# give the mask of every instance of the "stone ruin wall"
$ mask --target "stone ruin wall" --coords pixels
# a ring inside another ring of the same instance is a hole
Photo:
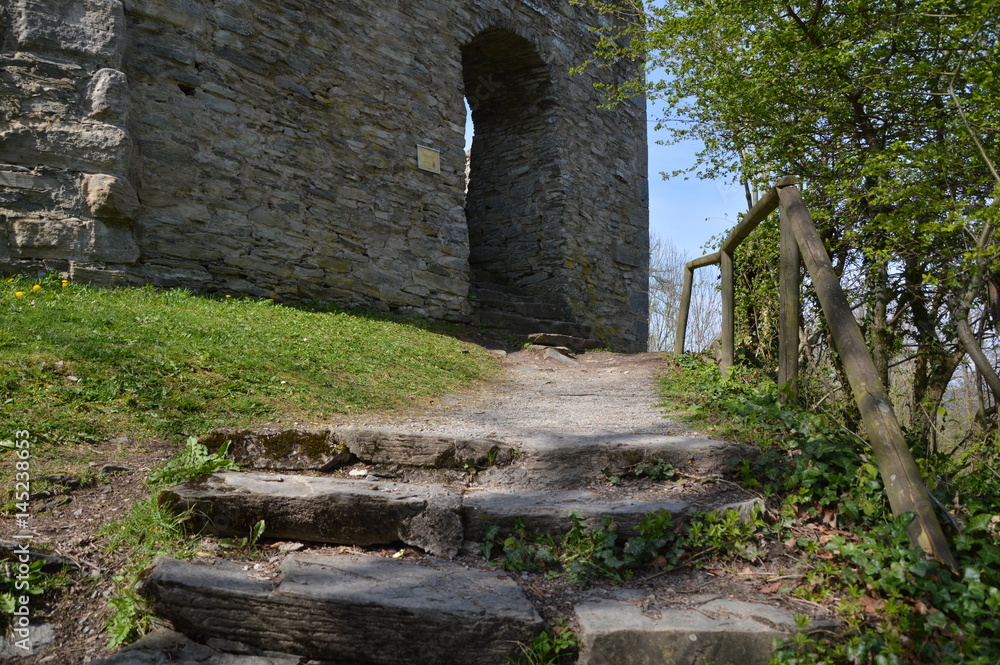
[[[644,349],[646,336],[648,225],[645,104],[640,99],[601,111],[593,77],[616,80],[628,73],[609,67],[570,77],[567,70],[587,57],[593,19],[564,0],[364,0],[5,0],[0,11],[0,271],[55,270],[77,279],[107,283],[146,283],[289,300],[317,300],[403,311],[445,320],[470,321],[477,280],[500,279],[527,295],[560,305],[560,318],[592,327],[593,336],[620,349]],[[466,195],[463,95],[468,97],[476,127],[468,199]],[[417,145],[440,150],[441,174],[417,169]]]

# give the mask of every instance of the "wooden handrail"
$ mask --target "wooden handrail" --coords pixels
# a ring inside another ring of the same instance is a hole
[[[956,564],[933,508],[928,492],[907,444],[897,418],[828,254],[797,188],[798,178],[781,178],[758,202],[731,233],[719,252],[689,262],[685,267],[685,288],[679,313],[675,351],[683,352],[685,330],[690,304],[690,292],[694,269],[718,263],[722,266],[723,321],[721,370],[728,371],[734,360],[733,320],[735,311],[732,254],[761,222],[778,207],[781,211],[781,233],[779,381],[786,393],[794,395],[798,367],[800,260],[805,263],[860,412],[893,513],[897,516],[911,511],[916,515],[909,527],[910,541],[953,570]]]

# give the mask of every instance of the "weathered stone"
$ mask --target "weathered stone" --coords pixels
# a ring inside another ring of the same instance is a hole
[[[30,166],[41,166],[85,172],[121,173],[125,170],[130,146],[126,131],[116,126],[104,124],[57,124],[53,123],[22,125],[11,123],[0,132],[0,162]]]
[[[208,29],[208,25],[205,11],[201,4],[192,0],[139,0],[130,5],[129,10],[136,15],[151,19],[194,33],[205,33]]]
[[[459,469],[509,463],[513,450],[501,441],[493,439],[466,438],[377,430],[353,429],[339,429],[334,431],[334,439],[363,461],[377,464],[394,463],[410,466]]]
[[[0,636],[0,661],[7,662],[16,662],[28,656],[40,656],[54,643],[56,634],[54,625],[50,623],[31,622],[26,628],[28,635],[24,636],[14,634],[9,630]]]
[[[566,335],[561,335],[549,333],[535,333],[527,336],[527,340],[531,343],[543,346],[564,347],[578,351],[598,348],[602,345],[598,340],[588,339]]]
[[[95,231],[93,260],[107,264],[131,264],[136,262],[140,255],[140,251],[130,227],[124,224],[106,223],[95,219],[94,224]]]
[[[103,174],[89,174],[83,176],[81,191],[85,199],[90,216],[100,219],[109,220],[131,220],[140,204],[136,193],[127,180],[115,176]]]
[[[307,428],[275,429],[267,428],[249,429],[217,428],[200,438],[200,443],[212,450],[218,450],[226,441],[230,442],[229,454],[240,467],[258,470],[302,471],[306,470],[329,471],[351,462],[355,457],[345,446],[336,442],[332,437],[330,429],[311,429]]]
[[[42,561],[42,571],[49,573],[60,572],[64,567],[76,565],[72,560],[57,554],[48,551],[42,546],[23,541],[0,539],[0,561],[18,560],[23,554],[23,547],[28,546],[28,558],[30,562]]]
[[[12,233],[10,239],[13,255],[18,258],[54,259],[72,259],[85,260],[92,257],[95,233],[93,221],[72,218],[58,219],[35,218],[14,220],[11,226]]]
[[[47,53],[72,53],[98,58],[103,62],[116,64],[120,59],[124,41],[125,18],[121,0],[76,0],[70,3],[63,0],[13,0],[11,15],[13,19],[10,29],[19,50]]]
[[[740,460],[753,458],[760,452],[751,447],[712,439],[615,432],[592,432],[585,434],[541,431],[523,441],[527,452],[520,465],[534,487],[557,489],[575,488],[606,477],[606,473],[618,473],[644,461],[666,462],[683,471],[703,475],[720,475],[732,471]]]
[[[579,367],[580,363],[566,355],[560,351],[552,347],[549,347],[545,349],[543,356],[546,359],[550,359],[570,367]]]
[[[221,638],[262,650],[274,650],[313,658],[382,665],[495,665],[519,653],[518,643],[530,644],[544,625],[529,601],[507,576],[496,571],[482,571],[439,560],[408,561],[369,556],[289,556],[283,561],[279,583],[249,578],[242,565],[222,561],[196,564],[159,558],[139,589],[157,615],[167,619],[182,633],[198,639]]]
[[[766,605],[723,599],[711,600],[711,597],[691,598],[691,609],[661,609],[657,618],[645,615],[634,600],[605,600],[577,605],[575,612],[579,627],[578,637],[580,644],[579,665],[614,665],[620,663],[670,665],[700,665],[704,663],[738,663],[742,665],[765,665],[770,661],[774,640],[788,638],[796,631],[796,624],[792,613]]]
[[[128,97],[129,93],[127,78],[124,73],[115,69],[105,68],[97,71],[88,82],[85,94],[85,111],[88,117],[119,126],[125,126],[128,121],[129,114]]]
[[[300,656],[290,655],[280,656],[276,655],[260,656],[226,653],[195,642],[181,634],[167,629],[161,628],[127,646],[113,656],[92,661],[89,665],[301,665],[302,660]]]
[[[513,533],[515,520],[520,519],[526,527],[536,533],[548,533],[558,536],[565,534],[572,525],[571,513],[578,514],[589,528],[600,526],[605,517],[610,517],[620,535],[626,537],[638,534],[637,527],[647,515],[662,509],[674,514],[677,525],[683,522],[691,508],[688,503],[678,500],[652,501],[626,500],[613,501],[585,491],[512,491],[506,492],[482,490],[468,493],[463,499],[462,517],[466,540],[479,542],[484,527],[499,526],[504,533]]]
[[[265,520],[265,537],[354,545],[390,544],[402,542],[441,556],[454,556],[462,542],[459,494],[442,488],[391,483],[377,483],[347,479],[253,473],[219,473],[165,490],[160,495],[161,503],[183,509],[193,509],[208,532],[226,536],[246,536],[260,520]]]

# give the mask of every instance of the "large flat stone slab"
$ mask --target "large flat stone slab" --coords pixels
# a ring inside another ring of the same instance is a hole
[[[579,604],[575,610],[579,626],[580,655],[577,665],[701,665],[706,662],[746,665],[767,665],[771,658],[774,640],[788,638],[796,631],[794,616],[787,611],[767,605],[713,597],[693,598],[690,608],[658,610],[658,616],[644,615],[637,602],[625,600],[604,600]]]
[[[518,643],[530,644],[544,625],[531,604],[511,579],[501,572],[470,569],[444,560],[398,560],[369,556],[302,556],[286,557],[278,582],[251,579],[241,565],[228,562],[192,563],[165,558],[158,559],[139,587],[157,616],[170,620],[177,630],[198,640],[225,640],[263,651],[274,651],[316,658],[379,665],[480,665],[499,665],[518,653]]]
[[[266,537],[363,546],[401,542],[441,556],[455,556],[461,543],[463,532],[460,515],[461,496],[458,492],[440,487],[279,474],[226,472],[215,474],[165,490],[160,495],[161,503],[195,511],[196,517],[207,532],[222,536],[247,536],[255,524],[264,519]]]
[[[571,513],[578,513],[589,528],[600,526],[605,516],[611,516],[619,534],[626,537],[637,534],[637,528],[645,516],[660,509],[664,509],[674,514],[679,524],[692,507],[685,502],[678,500],[650,501],[631,500],[621,501],[609,501],[599,496],[583,491],[472,491],[465,495],[462,506],[462,518],[466,540],[479,541],[484,527],[498,525],[505,534],[513,531],[515,520],[520,519],[531,532],[562,536],[572,527]]]

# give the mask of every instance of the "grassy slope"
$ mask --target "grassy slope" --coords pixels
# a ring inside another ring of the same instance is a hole
[[[414,323],[328,309],[293,308],[250,299],[198,296],[182,290],[158,291],[150,288],[102,290],[49,278],[40,282],[17,277],[0,283],[0,440],[13,438],[15,430],[29,430],[39,446],[94,442],[122,435],[180,440],[218,426],[245,426],[280,417],[304,421],[321,421],[331,415],[392,408],[452,389],[490,373],[495,366],[485,350],[449,336],[447,325]]]

